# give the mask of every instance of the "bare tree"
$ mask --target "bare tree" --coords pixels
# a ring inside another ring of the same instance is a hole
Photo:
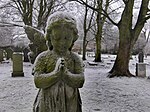
[[[96,41],[96,51],[95,62],[101,62],[101,43],[102,35],[103,31],[102,33],[103,27],[103,26],[106,20],[106,16],[105,16],[102,14],[103,10],[103,8],[106,13],[107,11],[109,6],[110,0],[106,0],[106,2],[104,6],[104,8],[103,7],[104,1],[102,0],[97,0],[97,5],[98,3],[97,10],[98,8],[97,15],[97,20],[96,18],[97,26]]]
[[[148,52],[146,51],[148,51],[147,48],[147,47],[149,43],[150,34],[149,25],[150,23],[148,21],[147,23],[148,27],[147,28],[145,24],[145,27],[143,29],[143,31],[142,31],[144,35],[145,41],[144,48],[143,46],[143,51],[146,57],[147,57]]]
[[[10,0],[3,2],[3,5],[1,7],[2,9],[6,8],[11,7],[11,9],[13,9],[15,13],[12,13],[20,17],[21,17],[19,21],[16,22],[20,22],[25,24],[23,25],[22,25],[25,30],[25,32],[30,41],[31,41],[29,45],[32,51],[31,55],[32,53],[33,62],[38,54],[45,50],[47,50],[46,41],[43,34],[38,32],[38,30],[45,32],[45,28],[46,26],[47,20],[51,13],[53,13],[54,9],[54,8],[66,3],[67,2],[63,2],[63,3],[59,0]]]
[[[118,27],[119,31],[119,48],[117,53],[117,57],[116,59],[113,67],[109,73],[110,73],[109,77],[120,76],[127,76],[129,77],[134,76],[130,73],[129,69],[129,65],[130,55],[133,47],[138,38],[140,33],[146,22],[150,17],[150,9],[148,9],[149,4],[149,0],[142,0],[140,6],[139,15],[138,13],[138,18],[134,26],[133,25],[133,15],[134,3],[138,0],[122,0],[123,4],[124,4],[124,8],[122,12],[121,18],[117,24],[112,18],[111,20],[111,18],[107,12],[101,8],[102,12],[90,6],[83,1],[85,0],[74,0],[79,2],[85,5],[92,9],[97,11],[104,15],[110,21],[115,25]],[[114,1],[116,0],[111,0]],[[100,1],[99,3],[101,3]]]
[[[92,11],[86,6],[85,5],[85,10],[84,19],[84,23],[83,27],[84,31],[83,42],[83,55],[82,59],[85,60],[86,60],[86,48],[89,41],[87,39],[87,35],[90,30],[91,29],[93,24],[92,23],[94,16],[93,18],[95,11],[94,10]],[[86,4],[88,1],[86,0]],[[91,12],[91,14],[88,13]],[[90,17],[88,17],[89,14]]]
[[[140,9],[137,21],[134,27],[132,24],[133,22],[133,12],[134,4],[135,0],[123,0],[125,7],[121,16],[121,17],[120,21],[116,24],[119,30],[119,49],[117,55],[117,57],[114,64],[113,68],[111,69],[109,77],[120,76],[127,76],[129,77],[134,76],[130,73],[129,69],[129,65],[130,55],[133,47],[138,38],[141,31],[145,24],[146,20],[150,18],[150,15],[146,15],[149,13],[148,4],[149,6],[149,0],[142,0],[140,7]],[[113,20],[111,20],[109,17],[110,21],[112,21],[114,23]]]
[[[81,0],[69,0],[72,1],[76,1],[84,5],[86,5],[84,6],[90,8],[96,12],[96,23],[97,27],[96,25],[97,28],[95,37],[96,41],[96,51],[95,62],[101,62],[101,46],[102,32],[103,26],[106,20],[106,16],[104,16],[104,12],[108,12],[109,5],[112,0],[93,0],[93,1],[96,5],[94,7],[87,3],[85,2],[87,1]]]

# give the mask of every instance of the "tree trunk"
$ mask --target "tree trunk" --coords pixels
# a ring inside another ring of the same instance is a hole
[[[110,73],[108,77],[110,77],[110,78],[115,76],[119,77],[117,76],[125,76],[129,77],[134,76],[130,73],[129,68],[129,62],[132,49],[134,44],[134,40],[131,39],[131,37],[133,37],[132,31],[128,30],[127,30],[123,27],[122,26],[125,26],[123,25],[120,27],[119,28],[119,34],[120,38],[119,43],[119,48],[117,54],[117,56],[113,67],[109,73]]]
[[[110,73],[108,77],[111,77],[109,78],[116,76],[125,76],[129,77],[134,76],[130,73],[129,68],[129,64],[130,56],[132,48],[132,47],[134,44],[134,39],[131,38],[134,38],[132,27],[132,14],[133,10],[134,0],[130,0],[130,1],[126,3],[129,3],[125,5],[125,8],[122,14],[121,19],[118,25],[119,33],[119,47],[116,59],[113,67],[109,73]]]
[[[83,40],[83,54],[82,59],[85,60],[86,60],[86,35],[85,33]]]
[[[96,36],[96,49],[95,58],[95,62],[101,62],[101,36],[99,32]]]
[[[87,19],[88,9],[86,5],[85,9],[84,22],[83,27],[84,31],[83,44],[83,54],[82,59],[85,60],[86,60],[86,44],[87,30]],[[86,4],[87,2],[87,0],[86,0]]]
[[[120,36],[119,43],[119,48],[118,50],[116,59],[113,67],[111,71],[110,70],[111,75],[110,73],[109,77],[120,76],[125,76],[129,77],[134,76],[130,73],[129,68],[129,63],[131,52],[132,49],[134,44],[134,40],[131,38],[135,36],[134,35],[132,31],[133,30],[129,28],[130,26],[130,24],[131,20],[129,23],[128,19],[124,19],[122,23],[121,22],[119,27],[118,25],[119,31],[119,38]],[[127,23],[129,24],[126,24]]]
[[[125,3],[125,8],[122,15],[121,19],[118,25],[119,31],[119,49],[117,54],[117,58],[116,59],[113,67],[111,71],[110,70],[111,75],[110,73],[109,77],[120,76],[125,76],[129,77],[134,76],[130,73],[129,68],[129,63],[131,51],[134,45],[137,40],[140,33],[144,25],[144,24],[148,18],[149,17],[146,17],[148,10],[148,8],[149,0],[143,0],[141,4],[141,8],[140,9],[138,18],[135,26],[132,28],[133,15],[132,14],[133,12],[134,0],[129,0],[131,1],[124,1]]]
[[[98,13],[97,18],[97,28],[96,41],[96,47],[95,60],[93,61],[97,62],[101,62],[101,44],[102,30],[102,26],[104,26],[100,23],[102,22],[101,18],[100,13]]]

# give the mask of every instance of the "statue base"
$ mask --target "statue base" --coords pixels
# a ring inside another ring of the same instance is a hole
[[[146,77],[146,64],[144,63],[136,63],[136,76],[140,77],[144,77],[142,78]]]
[[[12,75],[12,77],[24,77],[24,72],[13,72]]]

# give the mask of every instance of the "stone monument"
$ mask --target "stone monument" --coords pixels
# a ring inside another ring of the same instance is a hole
[[[6,47],[8,48],[5,48],[6,54],[7,52],[6,59],[7,60],[12,59],[13,51],[10,47]]]
[[[144,61],[144,55],[143,51],[140,51],[138,55],[138,61],[139,63],[143,63]]]
[[[43,31],[42,33],[40,30],[39,30],[33,27],[26,25],[25,24],[24,28],[28,38],[30,41],[29,45],[28,45],[30,52],[28,54],[29,61],[33,64],[35,60],[35,59],[37,56],[38,55],[42,52],[47,50],[46,41],[44,37]]]
[[[12,77],[23,77],[24,76],[23,67],[23,54],[20,52],[14,52],[13,55],[12,59],[13,61],[13,68]]]
[[[140,51],[138,55],[138,63],[136,63],[136,76],[141,77],[146,77],[146,64],[144,62],[144,55],[143,51]]]
[[[33,112],[82,112],[81,105],[82,107],[79,89],[77,89],[82,87],[84,82],[84,69],[82,60],[79,55],[71,51],[72,47],[74,43],[77,39],[78,37],[78,33],[75,20],[72,16],[62,12],[58,12],[51,15],[48,20],[46,31],[46,37],[47,43],[49,50],[45,51],[38,55],[35,61],[33,69],[34,79],[36,87],[40,89],[35,100],[35,102],[33,108]]]
[[[3,49],[0,49],[0,62],[4,61],[3,60]]]

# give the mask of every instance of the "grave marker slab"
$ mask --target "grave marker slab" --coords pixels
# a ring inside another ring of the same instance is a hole
[[[24,76],[23,67],[23,54],[19,52],[14,52],[13,55],[13,68],[12,77],[17,77],[22,76],[23,77]]]

